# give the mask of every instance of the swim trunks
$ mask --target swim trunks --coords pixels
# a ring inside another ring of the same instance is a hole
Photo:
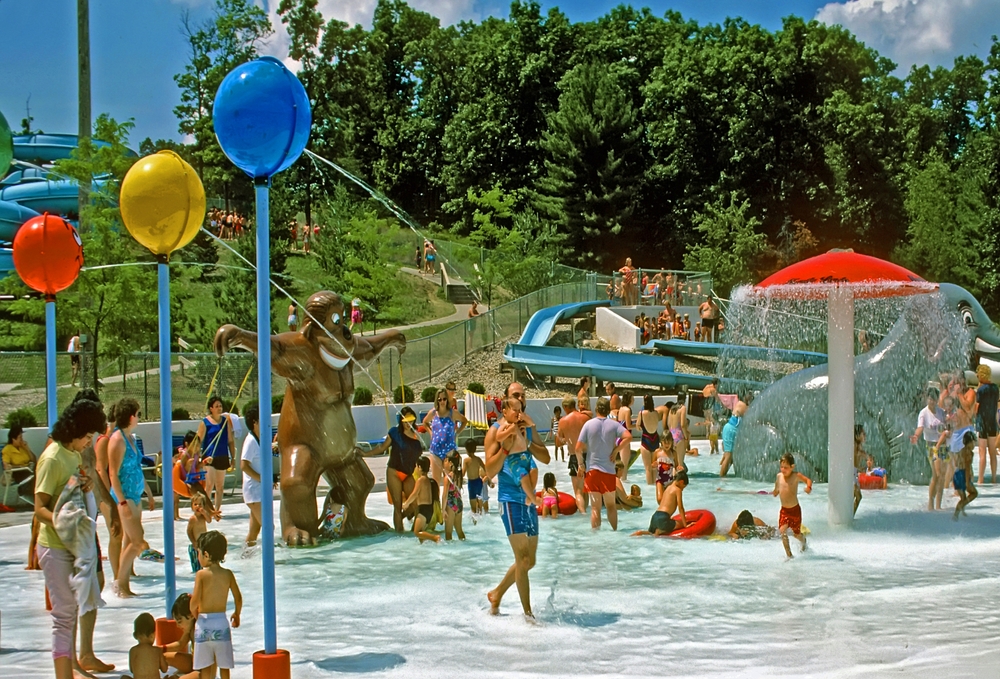
[[[558,501],[557,496],[551,495],[545,495],[543,498],[543,505],[546,509],[557,505]]]
[[[480,477],[476,479],[470,479],[467,484],[468,492],[470,501],[476,499],[481,499],[483,491],[483,481]]]
[[[654,533],[658,530],[662,533],[668,534],[672,532],[676,529],[676,523],[668,513],[657,510],[652,515],[649,526],[649,532]]]
[[[188,544],[188,552],[192,573],[197,573],[201,568],[200,562],[199,562],[197,550],[193,544]]]
[[[953,475],[953,482],[954,490],[963,492],[967,491],[966,474],[964,469],[957,469]]]
[[[574,477],[578,476],[579,467],[579,463],[576,454],[571,451],[568,456],[568,469],[570,477]]]
[[[199,670],[217,664],[220,669],[232,669],[234,665],[231,631],[226,612],[199,614],[195,623],[193,660],[192,669]]]
[[[525,534],[529,537],[538,536],[538,514],[534,506],[516,502],[502,502],[501,507],[501,516],[507,536],[514,534]]]
[[[586,473],[584,487],[585,491],[591,493],[614,493],[616,489],[616,476],[596,469],[591,469]]]
[[[530,473],[531,468],[535,466],[533,463],[533,457],[526,451],[509,454],[506,459],[506,464],[514,476],[518,483],[527,475]]]
[[[778,528],[780,529],[785,526],[789,527],[795,535],[801,534],[801,525],[802,521],[801,508],[798,504],[793,507],[788,508],[782,507],[779,515]]]

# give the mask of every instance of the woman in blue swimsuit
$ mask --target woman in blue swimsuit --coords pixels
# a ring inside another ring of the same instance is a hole
[[[140,413],[139,405],[134,399],[124,398],[114,406],[115,428],[108,443],[109,472],[111,484],[111,495],[118,506],[123,532],[122,545],[115,583],[113,589],[119,597],[136,596],[129,588],[133,562],[143,551],[144,534],[141,522],[141,499],[146,485],[143,475],[140,456],[133,432],[137,424]]]
[[[435,399],[435,407],[425,417],[423,424],[432,433],[430,447],[431,475],[443,492],[447,489],[444,481],[443,460],[451,452],[457,449],[457,436],[468,423],[466,417],[455,408],[450,407],[450,401],[446,390],[440,388],[437,392]],[[441,507],[446,506],[446,495],[441,498]]]
[[[209,414],[199,425],[197,436],[201,446],[201,458],[206,472],[205,483],[205,490],[211,496],[214,487],[213,511],[220,511],[221,507],[226,473],[230,466],[230,461],[236,459],[235,444],[235,437],[231,420],[223,414],[222,400],[216,396],[209,400]]]

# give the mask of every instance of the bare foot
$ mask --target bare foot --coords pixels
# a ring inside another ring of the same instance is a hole
[[[487,598],[491,605],[490,614],[493,615],[499,615],[500,598],[496,594],[495,590],[492,590],[487,593]]]
[[[122,588],[118,582],[112,582],[112,590],[115,595],[120,598],[130,598],[138,596],[128,588]]]
[[[457,534],[459,540],[464,541],[466,538],[464,532],[458,531]]]
[[[539,624],[532,612],[524,613],[524,619],[526,623],[533,625],[537,625]]]
[[[79,658],[79,667],[86,671],[98,673],[107,673],[113,671],[116,665],[106,663],[91,655]]]

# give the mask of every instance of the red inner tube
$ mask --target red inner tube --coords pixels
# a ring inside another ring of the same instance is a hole
[[[563,492],[558,492],[558,510],[560,515],[571,515],[577,512],[577,504],[574,496]],[[542,498],[544,493],[540,491],[536,493],[536,498]],[[538,514],[542,514],[542,506],[536,506]]]
[[[684,528],[680,528],[670,533],[665,537],[678,538],[692,538],[710,535],[713,533],[716,527],[716,519],[714,515],[711,511],[702,509],[693,509],[685,512],[685,516],[687,524]],[[672,517],[674,521],[679,521],[679,514]]]
[[[887,486],[887,481],[885,476],[861,473],[859,476],[859,486],[863,489],[871,490],[876,489],[885,489]]]

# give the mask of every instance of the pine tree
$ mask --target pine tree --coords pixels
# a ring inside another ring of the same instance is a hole
[[[630,216],[639,179],[638,159],[641,130],[629,97],[617,81],[614,68],[605,64],[590,63],[577,65],[560,81],[559,110],[549,117],[542,143],[547,155],[545,163],[547,174],[539,183],[539,189],[533,198],[540,212],[561,224],[568,237],[568,245],[582,264],[600,263],[607,255],[607,236],[622,234]]]

